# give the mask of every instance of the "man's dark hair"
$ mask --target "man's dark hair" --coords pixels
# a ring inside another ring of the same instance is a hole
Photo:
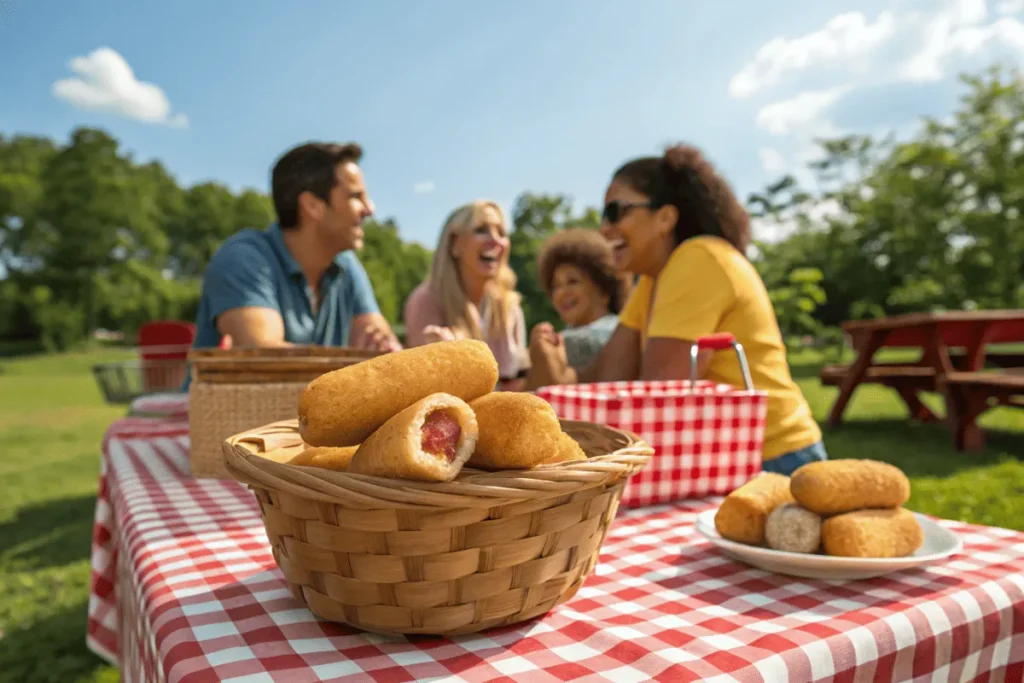
[[[541,285],[547,296],[551,297],[553,286],[554,272],[559,265],[568,264],[578,267],[608,298],[610,313],[620,313],[627,296],[628,282],[616,272],[612,260],[612,251],[610,245],[597,231],[584,228],[570,228],[554,234],[544,243],[538,256],[538,274]]]
[[[299,218],[298,199],[303,192],[309,191],[325,201],[329,201],[329,193],[336,183],[335,167],[344,162],[358,162],[362,156],[362,148],[356,143],[337,144],[323,143],[306,143],[291,149],[279,158],[273,167],[271,181],[272,197],[280,228],[287,229],[297,227]]]
[[[656,207],[672,205],[678,209],[679,216],[674,231],[676,245],[690,238],[700,235],[712,235],[724,238],[744,254],[750,242],[750,217],[726,182],[698,149],[689,145],[675,145],[668,148],[662,157],[643,157],[627,162],[615,172],[613,178],[621,180],[650,199]]]

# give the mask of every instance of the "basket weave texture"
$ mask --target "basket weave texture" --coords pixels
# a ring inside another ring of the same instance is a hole
[[[222,444],[230,436],[266,423],[288,419],[297,415],[299,398],[306,382],[279,383],[261,384],[196,383],[190,386],[189,409],[190,461],[192,476],[199,478],[230,478],[224,463]]]
[[[521,622],[542,614],[573,596],[596,565],[601,545],[613,521],[626,479],[646,466],[654,450],[630,433],[584,422],[562,421],[563,429],[580,443],[590,459],[515,471],[485,472],[464,468],[456,480],[446,483],[428,483],[366,476],[286,464],[304,448],[294,419],[236,435],[223,443],[228,474],[250,486],[258,498],[274,557],[295,597],[321,618],[377,633],[455,635]]]
[[[231,478],[225,467],[222,445],[230,436],[271,423],[297,417],[299,396],[307,383],[323,373],[360,362],[380,354],[353,349],[328,347],[286,347],[278,349],[193,350],[189,354],[192,376],[189,391],[190,464],[193,476],[200,478]]]

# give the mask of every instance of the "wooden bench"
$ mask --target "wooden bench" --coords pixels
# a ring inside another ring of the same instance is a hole
[[[935,373],[927,367],[915,364],[885,363],[873,366],[867,371],[865,380],[885,384],[886,380],[894,378],[899,379],[916,377],[924,381],[928,379],[934,380]],[[1024,353],[993,352],[986,354],[986,363],[994,367],[1007,369],[1024,368]],[[820,372],[820,379],[825,386],[838,386],[849,369],[850,365],[825,365]],[[954,369],[964,369],[967,361],[966,354],[961,352],[951,352],[950,359]]]
[[[927,422],[938,418],[922,403],[919,396],[919,392],[940,392],[934,368],[916,363],[909,364],[897,363],[883,363],[872,366],[867,370],[862,383],[880,384],[897,391],[907,405],[912,417]],[[1024,353],[993,352],[986,354],[986,362],[992,366],[1009,369],[1024,368]],[[819,377],[824,386],[839,386],[849,369],[850,365],[834,364],[824,366],[820,372]],[[954,369],[963,369],[967,364],[967,355],[962,352],[952,352],[949,357]]]
[[[974,450],[984,447],[984,435],[976,420],[988,409],[997,405],[1006,405],[1024,408],[1024,371],[1013,369],[1000,372],[953,372],[939,380],[940,389],[945,393],[950,410],[950,427],[953,432],[957,450]]]
[[[906,404],[912,418],[927,422],[936,420],[937,416],[920,400],[919,393],[923,391],[936,391],[936,372],[928,366],[896,364],[877,364],[868,369],[862,382],[880,384],[897,391]],[[819,374],[824,386],[839,386],[849,369],[848,365],[830,365],[824,367]]]

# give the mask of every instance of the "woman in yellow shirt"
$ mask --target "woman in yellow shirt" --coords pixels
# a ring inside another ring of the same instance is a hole
[[[744,347],[755,387],[768,395],[763,470],[788,474],[807,462],[827,459],[821,432],[802,393],[791,376],[780,329],[764,283],[744,253],[750,242],[750,218],[727,184],[696,147],[680,145],[670,147],[663,156],[638,158],[617,169],[606,192],[601,232],[612,245],[617,269],[639,275],[639,281],[619,317],[619,323],[607,345],[588,367],[577,372],[567,364],[564,347],[550,324],[537,325],[532,332],[530,387],[595,381],[681,379],[690,377],[690,347],[699,337],[718,332],[731,332]],[[735,355],[702,353],[698,358],[698,377],[741,387],[744,383]]]

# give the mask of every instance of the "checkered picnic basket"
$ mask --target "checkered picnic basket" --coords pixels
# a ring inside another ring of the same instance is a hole
[[[729,333],[702,338],[691,349],[691,367],[695,374],[697,349],[735,349],[744,377],[745,389],[705,381],[687,380],[613,382],[544,387],[534,392],[551,404],[560,418],[603,424],[636,434],[655,449],[655,455],[647,466],[628,480],[620,502],[621,506],[631,508],[660,504],[683,499],[728,494],[761,471],[767,405],[765,392],[754,390],[742,347]]]

